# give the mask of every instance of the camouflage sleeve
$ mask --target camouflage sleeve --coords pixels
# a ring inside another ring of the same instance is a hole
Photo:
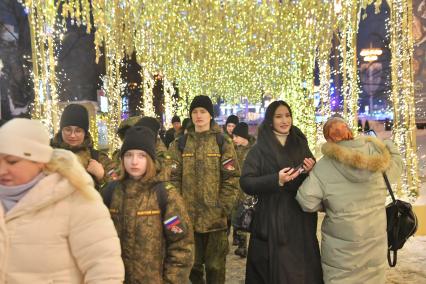
[[[101,163],[104,169],[104,176],[101,181],[97,181],[97,185],[102,185],[108,182],[113,180],[114,174],[116,169],[116,165],[113,160],[110,159],[105,153],[101,152],[99,152],[99,163]]]
[[[114,165],[118,168],[120,164],[120,149],[118,149],[114,151],[112,155],[112,161],[116,164]]]
[[[219,192],[219,201],[220,205],[223,209],[226,216],[230,215],[233,206],[236,198],[238,194],[239,186],[240,168],[235,150],[232,141],[228,138],[226,138],[224,143],[223,148],[221,159],[221,184]]]
[[[170,173],[172,162],[171,157],[168,150],[164,144],[160,139],[157,140],[156,151],[157,158],[156,161],[156,166],[159,180],[165,182],[170,180]]]
[[[181,187],[182,177],[182,155],[180,150],[179,149],[178,144],[178,140],[174,140],[170,145],[168,151],[168,155],[170,159],[169,161],[170,173],[170,178],[169,180],[172,185],[176,188],[179,193],[182,193]]]
[[[164,283],[175,284],[185,283],[188,281],[194,258],[194,238],[192,225],[191,223],[182,198],[173,186],[169,185],[166,185],[166,189],[168,193],[168,198],[167,209],[164,218],[164,227],[167,246],[166,251],[166,255],[164,263]]]
[[[157,159],[161,162],[159,163],[163,164],[163,159],[164,161],[167,152],[167,148],[163,142],[160,138],[157,138],[156,147],[156,151]]]

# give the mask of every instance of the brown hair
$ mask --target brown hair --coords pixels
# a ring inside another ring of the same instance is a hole
[[[145,181],[149,180],[156,176],[156,166],[154,160],[147,154],[146,156],[147,162],[145,174],[142,176],[141,180],[142,182]],[[128,178],[129,176],[125,169],[123,159],[121,159],[120,166],[120,175],[118,179],[118,180],[122,181]]]

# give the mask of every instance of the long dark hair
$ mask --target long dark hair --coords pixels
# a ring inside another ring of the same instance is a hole
[[[281,154],[284,148],[292,149],[293,148],[295,149],[300,146],[300,139],[307,141],[305,136],[297,127],[292,124],[290,130],[290,132],[284,147],[280,144],[276,136],[273,131],[273,118],[276,111],[279,106],[284,106],[288,108],[291,118],[292,114],[290,106],[285,101],[279,100],[271,103],[268,107],[265,113],[265,117],[258,130],[258,137],[257,141],[261,148],[261,150],[265,156],[268,156],[270,160],[274,160],[281,167],[286,164],[288,164],[288,160],[283,162],[283,158]],[[293,166],[297,166],[297,164],[302,162],[304,157],[298,157],[298,153],[288,149],[287,154],[286,154],[291,161],[289,164]]]
[[[273,126],[273,118],[276,111],[279,106],[285,106],[288,110],[290,114],[291,118],[292,116],[292,112],[290,106],[286,102],[282,100],[278,100],[271,103],[267,108],[265,112],[265,116],[263,121],[259,129],[259,135],[262,129],[263,130],[268,130],[272,131],[273,129],[272,124]]]

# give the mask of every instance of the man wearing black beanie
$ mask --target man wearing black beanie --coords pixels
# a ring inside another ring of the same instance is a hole
[[[239,122],[233,130],[233,134],[234,136],[238,136],[247,140],[248,141],[249,141],[251,137],[250,137],[248,129],[248,124],[244,122]],[[243,144],[245,144],[244,142]]]
[[[187,133],[171,144],[169,151],[172,158],[171,173],[171,181],[180,191],[185,202],[194,227],[195,249],[195,260],[190,276],[190,281],[194,284],[204,283],[204,273],[207,283],[225,284],[226,262],[226,256],[228,252],[227,225],[227,218],[230,214],[237,194],[240,171],[235,151],[231,139],[224,137],[220,128],[213,119],[213,104],[208,96],[196,96],[190,104],[190,115],[192,122],[187,129]]]
[[[164,142],[167,148],[168,148],[171,142],[178,136],[180,132],[182,127],[180,118],[178,117],[180,116],[174,115],[171,121],[172,123],[172,127],[166,131],[165,136]]]
[[[89,118],[87,109],[83,105],[75,104],[69,104],[64,110],[61,116],[60,123],[60,130],[54,137],[51,142],[51,146],[55,148],[60,148],[72,151],[73,153],[77,155],[82,165],[93,178],[96,186],[99,190],[102,184],[114,177],[115,163],[105,154],[95,149],[93,145],[93,141],[89,129]]]
[[[232,137],[233,131],[236,126],[239,122],[239,120],[238,116],[234,115],[230,115],[227,119],[225,125],[225,134],[229,136],[232,140]]]
[[[235,206],[232,213],[232,221],[234,236],[234,244],[239,246],[234,252],[237,255],[243,258],[247,257],[247,241],[248,237],[246,232],[237,229],[241,226],[239,218],[244,207],[244,204],[252,204],[250,197],[243,192],[240,187]],[[249,151],[255,142],[255,138],[249,135],[248,124],[243,122],[239,122],[233,130],[233,140],[239,163],[240,167],[243,167],[244,162],[247,155]]]
[[[204,108],[210,115],[212,119],[214,116],[213,106],[212,102],[208,96],[200,95],[195,97],[194,98],[190,105],[190,111],[189,109],[190,114],[191,116],[191,114],[195,108]]]
[[[155,134],[156,135],[158,135],[159,129],[160,131],[161,126],[159,122],[156,118],[152,117],[144,116],[146,117],[142,117],[135,125],[136,126],[143,126],[148,128],[152,130]]]

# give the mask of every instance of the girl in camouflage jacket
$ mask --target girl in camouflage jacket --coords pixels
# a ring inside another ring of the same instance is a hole
[[[122,256],[125,266],[125,284],[131,284],[186,283],[193,263],[193,230],[182,199],[173,186],[159,182],[155,165],[155,134],[149,129],[142,126],[135,126],[127,131],[121,150],[121,175],[118,182],[112,182],[113,189],[109,206],[112,218],[118,233],[122,248]],[[104,201],[108,191],[106,188],[103,193]]]
[[[95,149],[93,144],[93,140],[89,130],[89,119],[87,110],[84,106],[77,104],[69,104],[64,110],[61,117],[60,126],[60,130],[51,141],[51,146],[54,148],[58,148],[72,151],[78,158],[81,164],[92,177],[95,183],[96,190],[108,181],[114,179],[114,174],[115,164],[106,154]]]

